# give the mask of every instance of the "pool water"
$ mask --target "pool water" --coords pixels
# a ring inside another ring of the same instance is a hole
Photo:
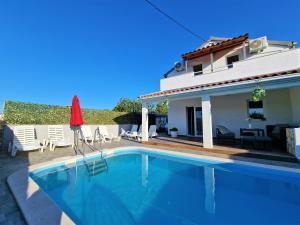
[[[50,169],[40,170],[32,173],[31,176],[38,184],[64,211],[76,224],[127,225],[137,224],[142,225],[154,224],[189,225],[202,224],[206,225],[215,224],[260,224],[300,224],[300,176],[293,174],[281,173],[268,169],[258,169],[253,167],[226,163],[204,162],[197,162],[140,151],[140,153],[118,155],[107,159],[108,170],[93,175],[89,169],[82,163],[70,168]]]

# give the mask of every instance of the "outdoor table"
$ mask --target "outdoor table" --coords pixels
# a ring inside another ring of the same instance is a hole
[[[265,136],[265,134],[264,129],[256,128],[241,128],[240,131],[241,145],[245,144],[244,143],[244,141],[248,141],[252,143],[253,145],[254,148],[256,143],[258,142],[263,143],[265,149],[268,142],[271,142],[271,140],[270,138]]]

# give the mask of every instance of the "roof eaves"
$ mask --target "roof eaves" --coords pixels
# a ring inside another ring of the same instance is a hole
[[[222,42],[211,45],[198,49],[194,51],[188,52],[184,54],[182,54],[182,58],[187,59],[185,58],[194,57],[191,55],[195,54],[199,54],[202,50],[202,52],[210,50],[210,49],[213,50],[213,48],[214,48],[227,44],[231,42],[233,42],[233,43],[239,39],[248,39],[249,37],[248,33],[246,33],[246,34],[238,36],[238,37],[231,38],[223,41]]]
[[[297,73],[300,73],[300,68],[296,68],[296,69],[266,74],[248,77],[240,78],[224,81],[206,84],[180,88],[158,92],[156,92],[140,96],[140,99],[145,99],[153,97],[159,97],[164,96],[170,94],[185,92],[196,90],[200,90],[207,87],[213,87],[222,86],[227,84],[231,84],[241,82],[254,80],[272,77],[276,77],[286,75]]]

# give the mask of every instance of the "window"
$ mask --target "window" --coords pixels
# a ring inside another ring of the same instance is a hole
[[[265,119],[264,114],[263,101],[248,101],[248,112],[249,118],[253,119],[266,120],[266,117]]]
[[[200,65],[197,65],[193,67],[194,75],[199,75],[203,74],[202,68],[202,64],[198,64]]]
[[[234,56],[227,57],[227,64],[228,68],[232,68],[233,67],[233,63],[239,61],[239,56],[238,55],[234,55]]]

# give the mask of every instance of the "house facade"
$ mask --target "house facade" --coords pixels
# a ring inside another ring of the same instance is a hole
[[[147,126],[147,102],[153,102],[167,99],[169,104],[168,123],[168,128],[177,127],[179,135],[202,136],[204,148],[213,148],[213,138],[216,134],[216,126],[222,125],[234,132],[238,139],[241,129],[250,127],[262,129],[267,133],[268,126],[284,125],[289,126],[300,126],[300,50],[293,41],[273,41],[263,37],[251,39],[248,34],[233,38],[223,38],[213,37],[195,50],[182,55],[182,61],[177,63],[160,81],[160,91],[139,96],[143,103],[143,140],[148,141]],[[259,101],[252,101],[251,94],[256,87],[260,87],[266,91],[266,96]]]

